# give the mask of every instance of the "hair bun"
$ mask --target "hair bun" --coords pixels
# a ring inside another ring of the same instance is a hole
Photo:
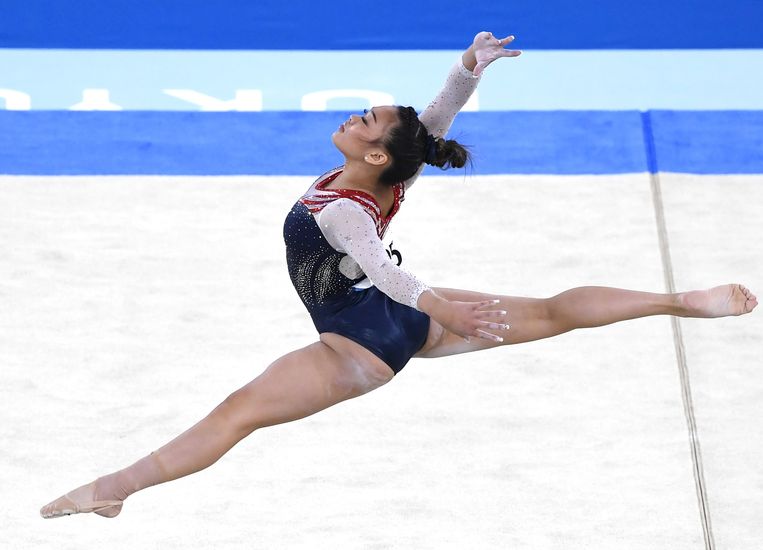
[[[415,110],[411,107],[397,106],[398,123],[392,126],[382,139],[382,143],[386,150],[391,161],[379,176],[379,182],[388,185],[393,185],[407,180],[417,174],[424,163],[445,169],[449,167],[460,168],[470,161],[470,156],[467,149],[454,140],[446,140],[432,136],[418,117]]]
[[[433,160],[427,163],[443,169],[452,168],[461,168],[466,164],[470,157],[469,152],[460,144],[454,140],[446,140],[442,138],[435,138],[435,147],[436,151]]]

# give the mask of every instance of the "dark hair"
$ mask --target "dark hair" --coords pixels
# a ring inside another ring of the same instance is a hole
[[[463,167],[471,158],[468,150],[456,141],[439,138],[434,138],[433,149],[428,155],[428,150],[432,142],[429,138],[429,133],[424,125],[419,119],[415,110],[411,107],[397,106],[399,123],[390,129],[383,141],[385,147],[391,158],[391,163],[381,174],[379,179],[381,183],[390,185],[407,180],[412,177],[424,162],[442,169]]]

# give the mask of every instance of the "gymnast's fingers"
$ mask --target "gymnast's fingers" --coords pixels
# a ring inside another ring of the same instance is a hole
[[[501,300],[495,299],[491,299],[489,300],[485,300],[478,302],[474,302],[476,309],[482,309],[489,306],[493,306],[499,304]]]
[[[500,304],[500,300],[496,299],[491,300],[487,300],[480,302],[474,303],[476,309],[479,313],[498,316],[504,316],[508,313],[504,310],[496,309],[485,310],[484,308]]]
[[[509,324],[499,323],[488,321],[479,321],[480,325],[486,328],[494,330],[509,330],[510,326]]]
[[[480,338],[496,342],[503,342],[503,338],[478,328],[475,332],[475,336],[477,336]]]
[[[496,53],[501,57],[516,57],[522,54],[522,50],[510,50],[504,49]],[[503,48],[515,40],[515,37],[512,35],[505,38],[499,40],[498,45]]]
[[[504,310],[477,310],[476,313],[480,319],[497,318],[495,319],[504,318],[508,315],[508,312]]]

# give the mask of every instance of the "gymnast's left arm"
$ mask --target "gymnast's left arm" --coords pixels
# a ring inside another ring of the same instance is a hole
[[[421,114],[419,118],[429,132],[436,138],[444,137],[452,124],[456,116],[466,103],[476,89],[483,71],[490,63],[502,57],[518,57],[522,51],[505,49],[514,40],[514,36],[509,36],[503,39],[498,39],[489,32],[484,31],[477,34],[469,48],[463,52],[460,60],[451,69],[441,90],[435,98]],[[406,182],[406,188],[410,187],[423,169],[423,164],[419,171]]]
[[[492,33],[484,31],[477,34],[467,50],[463,52],[460,63],[456,63],[449,73],[443,88],[419,117],[424,125],[434,137],[444,137],[452,124],[457,114],[466,103],[476,89],[483,71],[490,63],[502,57],[516,57],[520,55],[521,51],[504,48],[514,40],[514,35],[498,40]]]

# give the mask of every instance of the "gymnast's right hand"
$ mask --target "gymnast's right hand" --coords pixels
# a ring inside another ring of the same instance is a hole
[[[447,301],[430,290],[423,293],[419,298],[418,305],[420,310],[426,313],[447,330],[464,338],[476,337],[496,342],[502,342],[503,338],[490,332],[496,330],[505,330],[509,328],[505,323],[507,312],[503,310],[493,309],[499,302],[498,300],[487,300],[475,302]]]

